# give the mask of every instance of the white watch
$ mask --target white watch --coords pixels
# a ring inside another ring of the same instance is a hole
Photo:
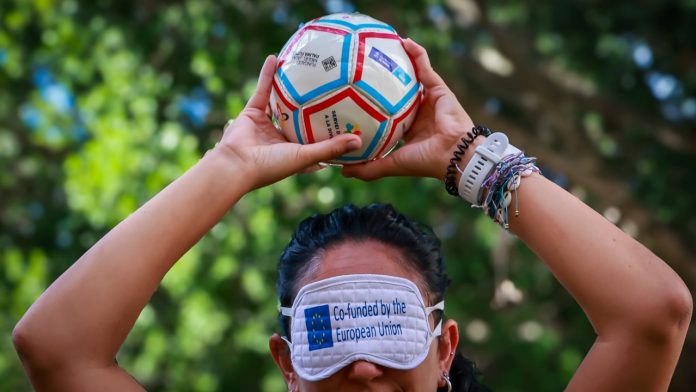
[[[482,183],[489,175],[497,163],[505,157],[510,155],[519,153],[521,151],[509,143],[508,138],[504,133],[496,132],[487,137],[486,141],[475,149],[475,154],[468,163],[465,169],[462,173],[458,186],[458,191],[461,198],[475,205],[479,204]]]

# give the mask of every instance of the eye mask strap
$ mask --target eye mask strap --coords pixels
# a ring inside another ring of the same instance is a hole
[[[293,316],[293,310],[292,308],[284,307],[280,307],[279,309],[281,314],[284,316],[291,317]],[[292,344],[289,339],[285,336],[281,336],[281,338],[287,345],[290,351],[291,353],[292,351]]]
[[[291,354],[292,352],[292,343],[288,340],[286,336],[281,336],[281,339],[285,342],[288,347],[288,351],[289,350]]]
[[[436,310],[440,310],[444,311],[444,300],[436,304],[425,309],[428,316],[434,311]],[[440,336],[442,332],[442,318],[435,327],[432,333],[432,336],[435,337]]]

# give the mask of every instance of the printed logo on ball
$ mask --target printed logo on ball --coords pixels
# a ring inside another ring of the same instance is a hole
[[[311,52],[303,51],[299,51],[292,54],[292,61],[296,64],[301,66],[316,67],[319,58],[319,54]]]
[[[385,54],[375,47],[373,46],[368,56],[386,69],[393,74],[396,78],[400,80],[404,86],[408,85],[412,80],[410,76],[394,61]]]

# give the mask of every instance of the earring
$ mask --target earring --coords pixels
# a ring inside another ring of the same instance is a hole
[[[442,377],[444,380],[446,384],[447,388],[447,392],[452,392],[452,384],[450,380],[449,376],[447,372],[443,371]]]

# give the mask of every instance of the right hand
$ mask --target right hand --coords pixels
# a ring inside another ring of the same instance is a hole
[[[244,178],[250,182],[249,186],[254,189],[276,182],[321,162],[329,161],[361,147],[361,139],[357,136],[349,134],[340,135],[333,138],[312,144],[303,145],[288,141],[279,130],[275,128],[266,110],[268,106],[273,76],[276,68],[276,57],[270,54],[265,61],[260,74],[256,91],[238,117],[226,126],[221,140],[217,147],[243,174]]]
[[[356,177],[365,180],[373,180],[388,176],[407,176],[430,177],[442,180],[451,157],[461,137],[473,128],[473,122],[450,89],[432,67],[425,49],[410,39],[406,39],[403,44],[407,52],[414,60],[418,77],[423,84],[425,92],[415,120],[410,129],[404,136],[405,145],[384,158],[371,161],[364,164],[348,165],[343,168],[343,176]]]

